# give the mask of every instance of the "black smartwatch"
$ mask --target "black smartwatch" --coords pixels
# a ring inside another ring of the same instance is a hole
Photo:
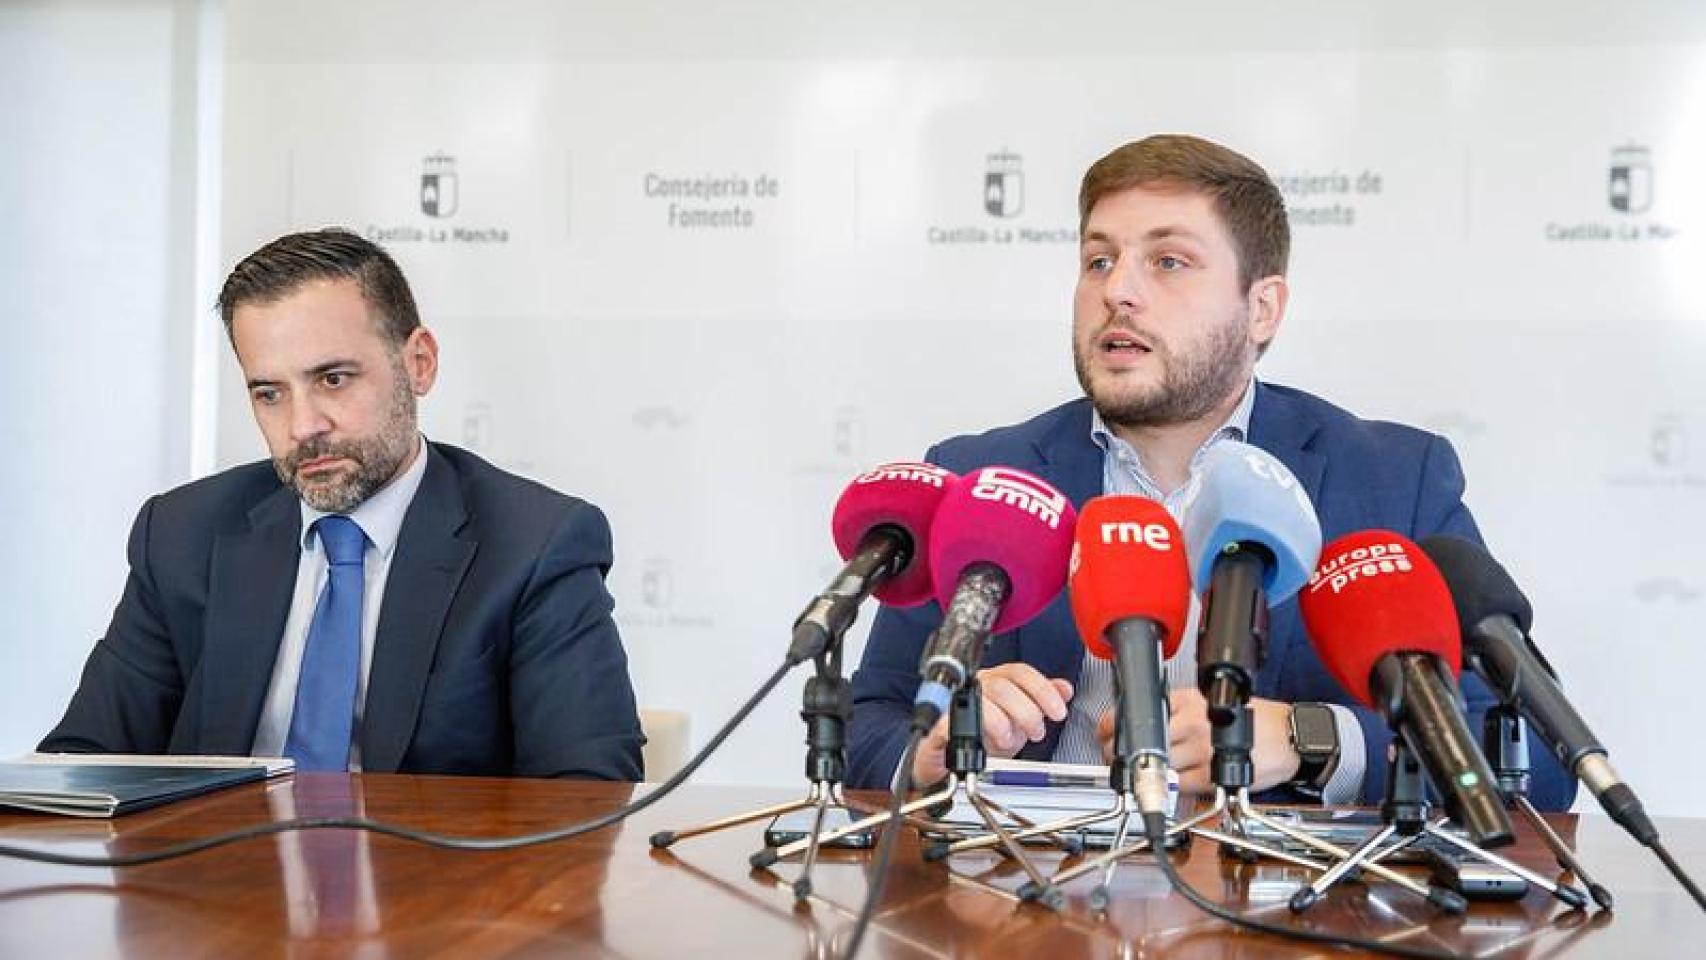
[[[1318,703],[1297,703],[1292,706],[1289,723],[1291,744],[1300,758],[1300,765],[1290,784],[1302,792],[1317,797],[1329,781],[1339,762],[1339,740],[1334,712],[1326,705]]]

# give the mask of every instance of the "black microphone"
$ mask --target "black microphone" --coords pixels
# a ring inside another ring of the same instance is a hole
[[[1609,764],[1608,753],[1561,690],[1554,671],[1528,635],[1532,622],[1532,606],[1505,569],[1481,546],[1459,538],[1441,535],[1425,539],[1420,545],[1446,579],[1461,626],[1465,664],[1485,680],[1500,701],[1520,712],[1543,738],[1565,769],[1584,782],[1610,817],[1644,845],[1652,846],[1659,834],[1636,795]]]

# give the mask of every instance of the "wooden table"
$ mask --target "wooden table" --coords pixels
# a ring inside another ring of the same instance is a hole
[[[837,852],[818,868],[815,897],[796,907],[789,884],[798,867],[752,874],[745,863],[761,839],[756,825],[682,841],[669,852],[651,850],[648,835],[792,796],[791,791],[689,786],[621,827],[563,843],[498,854],[446,851],[344,830],[283,834],[157,865],[123,869],[71,868],[0,859],[0,957],[518,957],[545,956],[679,957],[820,956],[839,950],[867,889],[868,854]],[[1616,914],[1572,914],[1538,891],[1517,904],[1476,904],[1467,918],[1445,918],[1391,884],[1347,884],[1299,921],[1282,906],[1304,872],[1278,865],[1230,866],[1209,842],[1196,842],[1180,862],[1184,876],[1213,899],[1287,923],[1506,957],[1706,957],[1706,919],[1652,857],[1603,818],[1587,817],[1576,832],[1583,861],[1617,896]],[[1075,882],[1061,914],[1006,896],[1024,877],[993,857],[963,856],[947,866],[922,863],[910,833],[897,851],[885,901],[864,953],[868,957],[1296,957],[1346,954],[1230,930],[1171,893],[1157,868],[1136,861],[1120,870],[1110,915],[1098,920],[1088,908],[1089,880]],[[107,822],[0,813],[0,842],[87,853],[132,852],[286,817],[355,813],[431,830],[486,835],[539,830],[603,812],[647,787],[531,780],[309,774],[239,788]],[[1675,855],[1700,878],[1706,865],[1706,821],[1668,820],[1660,825]],[[1549,873],[1550,859],[1526,831],[1513,858]],[[985,871],[996,892],[968,877]]]

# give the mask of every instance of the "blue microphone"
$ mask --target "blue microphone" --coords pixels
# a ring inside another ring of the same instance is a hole
[[[1270,607],[1288,600],[1308,581],[1319,559],[1323,539],[1319,521],[1306,492],[1289,469],[1267,452],[1245,443],[1222,439],[1205,451],[1184,503],[1182,525],[1195,588],[1204,595],[1204,612],[1198,646],[1198,679],[1213,724],[1234,724],[1250,696],[1254,677],[1266,652]]]

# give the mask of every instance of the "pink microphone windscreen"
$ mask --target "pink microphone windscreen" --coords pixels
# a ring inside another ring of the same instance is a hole
[[[949,605],[962,572],[973,563],[990,563],[1004,570],[1011,583],[1011,592],[992,628],[997,633],[1016,628],[1041,612],[1064,588],[1077,516],[1067,497],[1044,480],[1014,468],[991,465],[968,474],[943,499],[931,529],[928,557],[936,598],[945,610]]]
[[[932,522],[944,497],[960,482],[957,474],[928,463],[899,462],[881,465],[854,478],[837,501],[832,518],[832,534],[838,551],[845,561],[857,551],[861,541],[872,529],[885,525],[899,529],[913,541],[912,558],[908,565],[895,577],[878,586],[872,593],[879,601],[896,606],[913,606],[929,600],[933,593],[928,558],[928,543]]]

